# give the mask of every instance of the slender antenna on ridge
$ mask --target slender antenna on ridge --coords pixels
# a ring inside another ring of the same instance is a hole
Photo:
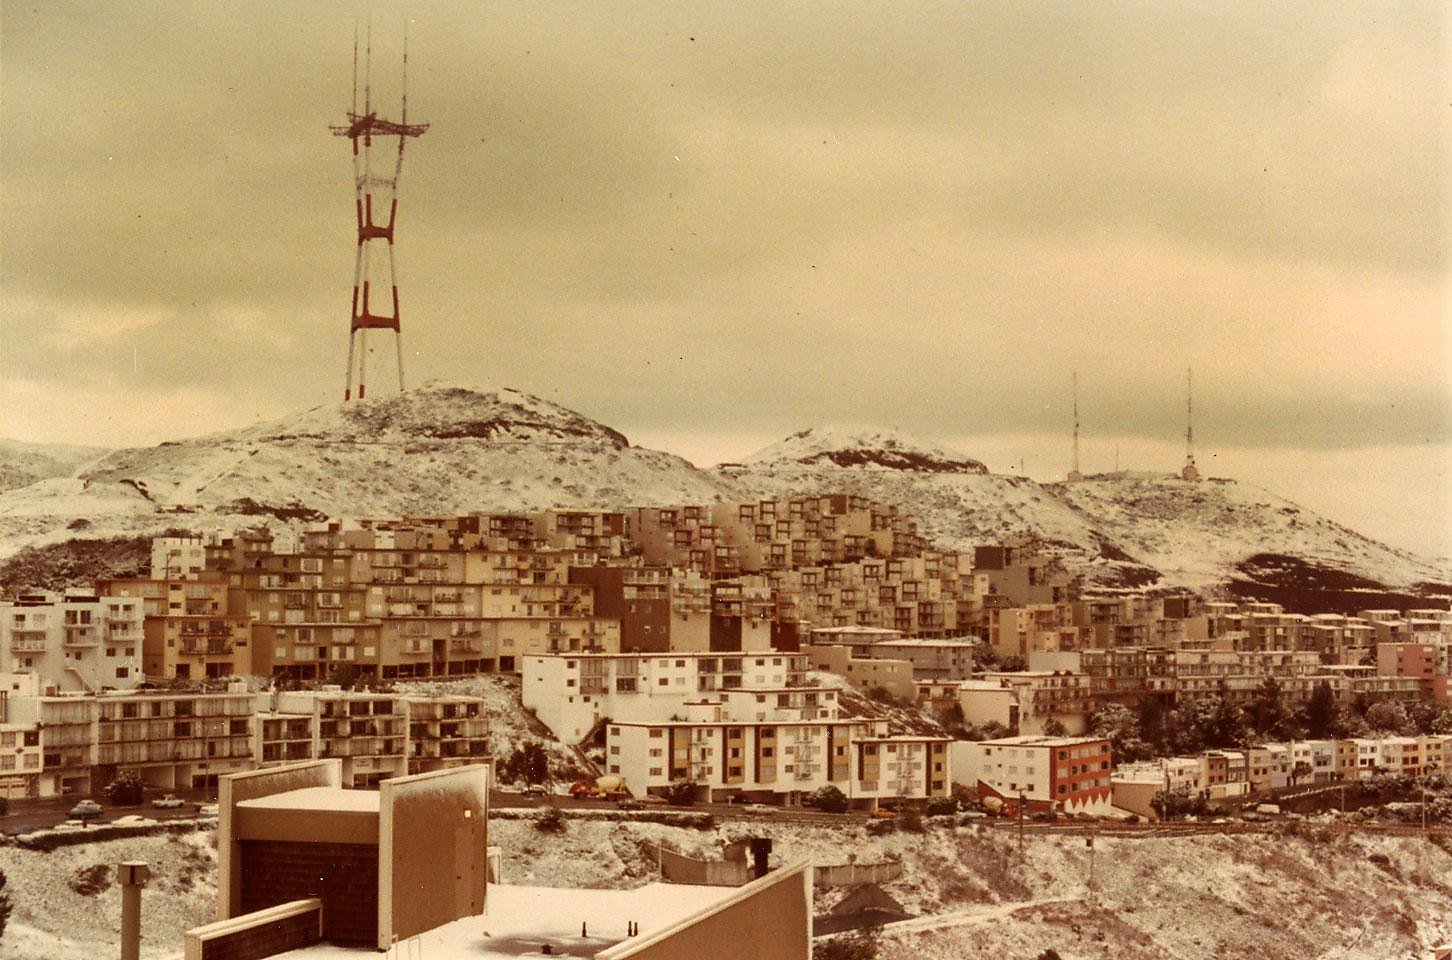
[[[402,83],[401,87],[402,93],[401,123],[407,125],[407,78],[408,46],[407,17],[404,26],[402,60]],[[403,142],[401,138],[400,145]]]
[[[1192,368],[1187,367],[1187,423],[1186,436],[1187,452],[1185,465],[1181,472],[1182,478],[1186,480],[1198,480],[1200,475],[1195,462],[1193,432],[1193,393]]]
[[[371,15],[367,26],[366,43],[365,76],[365,114],[371,114],[371,109]]]
[[[355,31],[353,47],[353,63],[352,86],[351,113],[357,114],[358,70],[358,25],[355,19]]]
[[[1073,422],[1073,460],[1072,469],[1068,478],[1071,483],[1082,479],[1080,468],[1079,432],[1080,426],[1077,399],[1077,371],[1073,371],[1072,376]]]

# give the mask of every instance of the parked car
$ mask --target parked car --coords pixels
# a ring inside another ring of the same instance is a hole
[[[156,820],[137,814],[132,814],[123,816],[111,821],[111,825],[120,826],[138,826],[156,824]]]
[[[103,809],[102,804],[90,799],[84,799],[77,803],[69,812],[68,817],[81,821],[88,819],[93,819],[102,815]]]
[[[644,804],[658,806],[667,805],[668,801],[663,797],[652,794],[647,794],[638,799]]]
[[[644,808],[644,804],[638,800],[630,797],[625,797],[616,801],[617,808],[623,810],[639,810]]]
[[[215,818],[219,816],[219,808],[216,803],[201,805],[198,810],[198,818]]]
[[[177,809],[184,806],[184,801],[174,795],[168,794],[152,800],[152,806],[161,809]]]
[[[58,832],[71,832],[85,830],[86,824],[83,820],[77,819],[71,819],[56,825],[53,829]]]
[[[525,796],[545,796],[548,792],[547,788],[541,784],[527,784],[522,791]]]
[[[896,813],[892,810],[885,808],[879,807],[870,811],[870,816],[874,818],[885,819],[892,819],[896,817]]]
[[[758,814],[773,814],[777,812],[779,808],[767,804],[759,803],[749,803],[742,808],[748,812]]]

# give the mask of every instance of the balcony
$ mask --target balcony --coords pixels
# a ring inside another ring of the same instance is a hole
[[[18,653],[45,653],[46,646],[44,633],[39,631],[33,633],[29,632],[23,634],[17,631],[12,637],[11,646],[12,651]]]
[[[220,656],[231,655],[235,649],[229,639],[211,638],[205,640],[190,638],[184,638],[180,648],[180,653],[184,656]]]
[[[87,647],[99,645],[99,638],[96,626],[89,624],[66,624],[65,645],[69,647]]]

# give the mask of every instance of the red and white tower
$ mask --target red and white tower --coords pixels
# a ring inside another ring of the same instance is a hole
[[[352,140],[357,232],[357,246],[351,314],[345,400],[352,399],[355,373],[359,400],[365,397],[369,363],[368,332],[372,330],[393,330],[399,390],[403,390],[404,383],[398,291],[394,252],[399,180],[407,139],[423,135],[429,124],[409,124],[407,118],[407,35],[404,39],[401,116],[397,123],[380,117],[373,111],[371,101],[371,25],[365,46],[363,111],[358,111],[358,45],[355,31],[352,108],[346,124],[330,126],[332,134]],[[375,138],[397,137],[397,153],[390,173],[374,173],[370,152]],[[387,208],[387,220],[375,222],[375,191],[378,191],[377,215]],[[383,308],[378,305],[378,293],[383,293]]]

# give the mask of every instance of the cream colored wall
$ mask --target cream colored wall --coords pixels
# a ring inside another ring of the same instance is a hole
[[[463,917],[478,915],[484,911],[487,876],[487,833],[489,764],[483,763],[384,781],[380,786],[380,841],[379,950],[387,949],[391,943]]]
[[[742,888],[734,896],[664,930],[625,941],[598,954],[596,960],[697,960],[728,955],[751,960],[808,960],[811,954],[812,869],[806,861],[774,871]]]

